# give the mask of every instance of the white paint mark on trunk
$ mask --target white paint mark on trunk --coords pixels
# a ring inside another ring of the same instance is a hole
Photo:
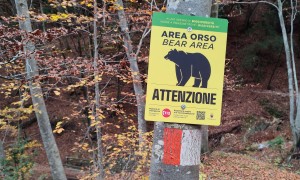
[[[185,130],[183,131],[182,140],[181,150],[180,161],[180,165],[184,166],[199,165],[200,163],[200,148],[198,147],[201,147],[201,131],[199,130]]]

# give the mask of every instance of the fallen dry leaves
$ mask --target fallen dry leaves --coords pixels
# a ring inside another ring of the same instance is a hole
[[[260,161],[245,155],[216,151],[211,154],[208,159],[206,158],[201,169],[201,171],[206,178],[206,179],[217,180],[230,180],[234,179],[236,180],[240,179],[242,180],[246,179],[257,180],[268,180],[272,179],[281,180],[300,180],[300,175],[295,174],[282,169],[280,169],[273,165],[262,161]]]

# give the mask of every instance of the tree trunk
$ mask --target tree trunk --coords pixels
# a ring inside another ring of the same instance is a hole
[[[290,24],[291,28],[290,37],[290,47],[291,57],[291,61],[293,72],[296,98],[295,100],[296,108],[296,116],[294,120],[295,125],[294,140],[294,151],[300,151],[300,96],[298,86],[298,82],[296,68],[295,60],[294,47],[293,34],[294,30],[293,25],[294,25],[294,21],[298,12],[297,8],[297,0],[293,1],[294,0],[290,0],[291,10],[292,10]]]
[[[201,145],[201,126],[181,124],[166,123],[156,122],[154,129],[154,138],[152,152],[150,172],[150,180],[162,180],[166,179],[179,180],[198,180],[199,178],[200,161]],[[211,13],[212,0],[193,0],[189,1],[181,0],[168,0],[167,11],[169,13],[184,14],[188,15],[209,17]],[[182,147],[187,147],[188,150],[177,153],[180,150],[169,148],[173,147],[174,143]],[[176,160],[176,163],[167,161],[173,161]],[[171,158],[167,160],[167,156]],[[182,159],[182,157],[186,157],[186,159]]]
[[[300,105],[296,103],[297,99],[295,99],[294,90],[294,84],[295,82],[293,78],[293,73],[297,72],[293,72],[292,65],[291,52],[289,44],[288,36],[286,31],[282,8],[283,4],[282,4],[281,0],[277,0],[278,4],[278,14],[281,28],[282,32],[283,41],[285,50],[286,59],[288,75],[288,85],[289,93],[290,107],[290,111],[289,116],[291,129],[293,137],[293,142],[294,148],[298,148],[296,147],[299,146],[300,134],[298,128],[295,123],[295,121],[299,121],[300,115],[298,109],[300,110],[299,108],[295,108],[295,103],[299,106]],[[296,116],[296,120],[295,117],[295,109],[297,110]]]
[[[202,136],[201,143],[201,151],[202,155],[204,153],[208,153],[209,151],[208,135],[209,136],[208,130],[208,126],[206,125],[202,125],[201,128],[201,134],[202,132],[201,138]]]
[[[26,56],[26,67],[27,77],[29,84],[31,96],[40,131],[42,139],[48,160],[50,166],[53,179],[58,180],[66,180],[66,176],[63,167],[59,152],[52,131],[49,118],[44,101],[43,96],[42,90],[39,83],[35,82],[34,78],[39,75],[38,70],[37,62],[35,60],[35,47],[32,41],[24,41],[24,53]],[[15,0],[18,16],[24,18],[19,20],[19,25],[20,29],[30,33],[32,30],[29,14],[27,2],[26,0]]]
[[[209,152],[209,148],[208,137],[209,135],[208,130],[208,126],[206,125],[202,125],[204,126],[201,126],[202,135],[201,148],[201,152],[202,154],[205,153]],[[214,2],[211,8],[211,17],[213,17],[218,18],[218,14],[219,6],[217,2],[213,1]]]
[[[40,8],[41,15],[42,14],[44,14],[43,7],[42,0],[39,0]],[[46,31],[45,21],[43,19],[42,24],[42,26],[43,32],[47,32]]]
[[[118,11],[118,15],[120,22],[120,26],[122,33],[124,33],[123,37],[126,54],[130,64],[131,73],[132,73],[133,84],[135,95],[136,96],[138,113],[137,112],[138,118],[138,122],[139,140],[139,144],[141,145],[143,141],[143,135],[146,131],[146,122],[144,118],[145,107],[145,103],[144,92],[141,81],[140,73],[137,62],[137,57],[135,53],[134,55],[133,48],[131,38],[129,33],[129,29],[126,18],[124,10],[123,9]],[[123,4],[122,0],[118,0],[117,3],[120,7],[124,7]]]
[[[2,167],[3,169],[1,162],[5,160],[5,153],[4,148],[3,141],[0,140],[0,162],[1,160],[0,165],[0,178],[3,178],[4,180],[5,175],[3,174],[3,170]]]
[[[94,0],[94,12],[93,31],[93,35],[94,55],[94,60],[93,64],[94,70],[95,92],[95,103],[94,114],[95,120],[97,123],[96,127],[97,141],[97,148],[98,152],[97,157],[97,170],[99,174],[97,177],[97,180],[101,180],[104,179],[104,171],[102,162],[103,158],[102,143],[101,122],[99,118],[100,104],[100,96],[99,83],[98,62],[98,50],[97,31],[97,21],[98,17],[97,12],[97,2],[98,1]]]

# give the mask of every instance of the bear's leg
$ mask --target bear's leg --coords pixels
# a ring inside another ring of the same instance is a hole
[[[202,80],[202,86],[200,87],[204,88],[207,88],[208,79],[204,80]]]
[[[182,71],[182,68],[181,70],[182,78],[178,85],[179,86],[183,86],[187,83],[191,76],[191,70],[189,69],[185,69],[185,71]]]
[[[199,78],[195,78],[194,84],[193,87],[199,87],[201,82],[201,79]]]
[[[180,83],[182,79],[182,75],[181,70],[179,67],[179,66],[176,65],[175,68],[176,66],[176,70],[177,84],[176,83],[177,87]]]

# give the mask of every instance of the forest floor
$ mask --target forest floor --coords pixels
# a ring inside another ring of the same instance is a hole
[[[251,180],[268,180],[272,179],[289,180],[295,180],[300,179],[300,175],[296,174],[292,172],[288,172],[287,170],[276,167],[276,165],[259,160],[256,159],[247,155],[238,154],[234,153],[227,153],[219,151],[215,151],[205,160],[202,166],[202,176],[204,179],[219,180],[233,180],[231,179],[239,180],[237,179],[244,180],[248,179]]]
[[[276,89],[271,91],[261,89],[261,85],[241,87],[234,90],[225,90],[223,98],[223,117],[221,126],[215,127],[210,127],[209,136],[210,149],[211,153],[202,155],[201,176],[208,179],[277,179],[288,179],[286,180],[300,179],[300,165],[299,160],[293,159],[289,160],[290,152],[292,145],[288,117],[287,119],[288,101],[286,92]],[[71,150],[77,140],[73,138],[85,131],[77,127],[71,130],[67,130],[61,135],[56,135],[58,146],[62,155],[64,162],[66,157],[75,154]],[[34,169],[34,174],[39,175],[49,175],[49,168],[47,168],[46,159],[41,149],[40,153],[35,161],[39,163]],[[69,179],[75,179],[85,174],[86,172],[69,168],[65,168]]]
[[[247,73],[241,73],[245,79],[239,77],[231,70],[241,71],[235,63],[228,64],[226,75],[226,82],[223,94],[223,104],[221,125],[216,127],[209,127],[209,137],[210,153],[202,155],[201,175],[207,179],[292,179],[300,179],[300,162],[296,159],[289,159],[292,145],[288,116],[288,100],[286,70],[284,65],[278,67],[271,83],[271,90],[267,89],[272,66],[267,69],[264,77],[260,83],[246,82],[247,78]],[[86,158],[89,157],[73,148],[76,142],[82,142],[84,133],[86,135],[86,126],[82,119],[72,119],[61,134],[55,134],[56,139],[64,164],[66,164],[66,157],[73,157]],[[72,104],[76,103],[73,96],[69,94],[64,94],[63,98],[57,99],[53,97],[47,99],[47,106],[50,118],[52,122],[56,122],[66,115],[79,110],[74,110]],[[33,175],[31,179],[50,179],[50,170],[47,164],[47,159],[43,148],[39,147],[37,156],[34,159],[35,165],[32,173]],[[41,139],[38,130],[38,126],[36,121],[24,130],[26,136],[41,143]],[[69,179],[78,179],[89,172],[66,167],[66,173]],[[135,107],[131,105],[124,109],[128,113],[135,112]],[[230,47],[228,51],[234,51]],[[281,63],[284,64],[284,58]]]

